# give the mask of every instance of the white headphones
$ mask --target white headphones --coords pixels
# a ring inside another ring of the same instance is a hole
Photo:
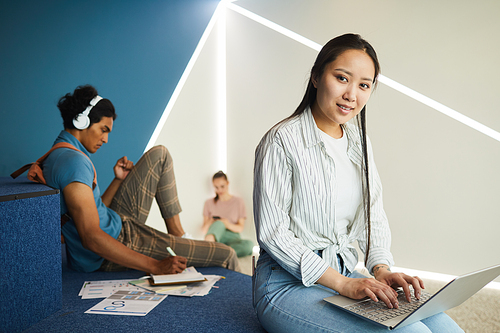
[[[97,95],[90,101],[90,105],[81,113],[76,116],[73,120],[73,125],[74,125],[76,129],[83,130],[89,127],[90,123],[89,114],[92,108],[103,98]]]

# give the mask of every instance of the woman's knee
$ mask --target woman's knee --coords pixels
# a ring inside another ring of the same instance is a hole
[[[250,255],[253,253],[253,242],[249,240],[241,240],[233,244],[228,244],[236,250],[238,257],[242,257]]]
[[[463,331],[456,322],[452,319],[445,313],[440,313],[422,320],[422,323],[428,327],[431,332],[438,332],[463,333]]]
[[[222,221],[218,220],[213,223],[212,224],[209,228],[207,232],[207,235],[210,234],[214,235],[216,241],[221,242],[222,237],[223,237],[226,230],[224,223]]]

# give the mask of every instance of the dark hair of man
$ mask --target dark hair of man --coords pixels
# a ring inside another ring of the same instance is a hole
[[[216,180],[214,179],[222,178],[228,181],[227,175],[222,171],[218,171],[217,174],[216,172],[212,178],[212,181]],[[218,203],[217,202],[219,199],[219,197],[217,193],[214,199],[214,203]]]
[[[360,50],[365,52],[372,59],[375,68],[374,83],[376,83],[376,79],[380,71],[380,65],[375,51],[371,45],[359,35],[355,34],[344,34],[331,40],[321,49],[311,70],[311,74],[305,94],[301,102],[295,111],[288,119],[298,116],[304,112],[308,107],[312,107],[316,100],[317,90],[313,84],[313,79],[319,80],[323,74],[327,65],[336,60],[339,55],[348,50]],[[359,129],[362,146],[362,152],[363,156],[362,163],[362,169],[363,175],[362,179],[363,189],[363,204],[365,216],[367,237],[367,245],[365,251],[365,265],[367,262],[370,248],[371,228],[371,222],[370,201],[371,203],[368,163],[367,141],[366,130],[366,105],[356,117],[357,123]]]
[[[76,88],[73,93],[68,93],[59,99],[57,106],[63,119],[63,124],[65,129],[74,129],[73,120],[89,106],[91,100],[98,95],[97,89],[90,85],[83,85]],[[89,127],[94,123],[100,122],[103,117],[110,117],[115,120],[117,116],[113,104],[107,99],[101,99],[91,110],[89,115],[90,123]]]

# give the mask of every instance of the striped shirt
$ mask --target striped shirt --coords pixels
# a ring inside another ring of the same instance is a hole
[[[348,234],[338,235],[335,229],[335,210],[336,184],[333,160],[328,155],[310,109],[295,118],[285,120],[274,127],[263,137],[256,150],[254,174],[254,190],[253,194],[254,218],[259,245],[277,261],[287,271],[302,281],[305,286],[311,286],[322,276],[329,266],[338,271],[337,254],[341,256],[347,268],[352,272],[358,261],[356,249],[350,244],[357,240],[360,248],[364,253],[367,245],[363,204],[358,204],[354,219],[348,226]],[[393,258],[390,252],[391,236],[386,214],[383,209],[381,181],[375,166],[371,145],[368,139],[371,205],[371,244],[367,266],[370,273],[376,264],[393,265]],[[362,161],[362,150],[358,127],[350,122],[342,125],[348,141],[347,153],[351,161],[360,169]],[[323,250],[321,257],[314,253],[315,250]]]

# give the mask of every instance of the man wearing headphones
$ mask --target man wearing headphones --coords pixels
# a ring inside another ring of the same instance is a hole
[[[105,192],[101,195],[94,167],[89,157],[107,142],[116,116],[113,104],[107,99],[100,97],[94,87],[88,85],[79,87],[59,100],[58,105],[65,127],[54,143],[66,142],[72,145],[77,149],[59,148],[51,152],[43,163],[43,175],[48,185],[61,190],[61,214],[68,217],[62,228],[62,233],[67,249],[69,265],[76,270],[88,272],[98,270],[114,271],[129,268],[136,269],[154,274],[167,274],[180,273],[188,266],[220,266],[234,270],[240,270],[235,251],[220,243],[200,241],[183,238],[184,233],[179,217],[181,209],[177,196],[172,157],[164,146],[154,147],[143,155],[136,165],[125,157],[120,158],[114,167],[115,177]],[[168,230],[167,234],[144,225],[154,197],[157,201]],[[171,257],[166,247],[171,248],[177,255]]]

